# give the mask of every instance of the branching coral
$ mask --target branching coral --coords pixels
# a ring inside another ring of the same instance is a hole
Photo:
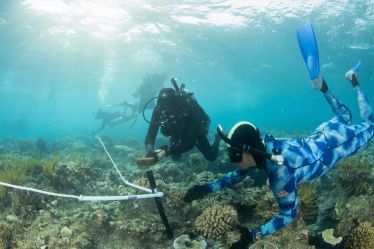
[[[353,230],[351,234],[346,241],[344,245],[344,249],[373,249],[374,247],[374,229],[371,225],[371,224],[367,222],[362,222],[364,223],[361,223]]]
[[[238,215],[235,209],[230,206],[225,206],[215,205],[209,208],[208,208],[196,219],[195,224],[196,229],[202,233],[205,237],[210,238],[215,238],[215,239],[219,238],[224,234],[230,230],[232,226],[238,222]]]
[[[318,200],[315,185],[312,183],[307,182],[302,184],[298,186],[299,206],[300,206],[299,211],[300,214],[305,221],[313,221],[315,220],[318,213],[318,209],[317,202]]]

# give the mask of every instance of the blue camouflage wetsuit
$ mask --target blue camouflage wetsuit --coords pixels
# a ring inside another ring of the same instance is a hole
[[[354,89],[357,97],[362,123],[355,125],[349,125],[351,118],[350,110],[343,104],[328,90],[324,95],[336,116],[330,120],[321,124],[314,133],[305,138],[296,138],[276,139],[272,136],[266,135],[264,139],[266,149],[268,153],[281,154],[284,158],[284,164],[280,166],[271,161],[267,161],[266,170],[268,176],[271,189],[278,203],[280,209],[280,213],[265,224],[259,227],[255,228],[257,235],[263,236],[272,234],[286,225],[293,221],[297,213],[298,198],[296,185],[323,175],[333,167],[337,162],[346,157],[355,153],[367,145],[373,136],[374,130],[374,118],[371,106],[370,106],[366,97],[358,85]],[[206,185],[211,193],[234,185],[240,182],[248,175],[249,169],[243,170],[238,169],[227,174],[221,178]]]

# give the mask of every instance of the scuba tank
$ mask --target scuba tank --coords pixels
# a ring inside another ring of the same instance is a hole
[[[165,88],[161,90],[158,96],[150,99],[145,105],[143,109],[143,117],[146,122],[150,124],[158,124],[163,125],[168,122],[175,121],[176,115],[180,116],[180,112],[182,111],[180,107],[183,106],[184,102],[192,102],[192,98],[193,93],[187,93],[185,90],[185,84],[178,85],[174,77],[173,76],[170,80],[174,88]],[[162,118],[157,122],[152,121],[146,118],[145,113],[146,108],[153,100],[157,99],[157,104],[156,108],[162,108],[161,113]]]

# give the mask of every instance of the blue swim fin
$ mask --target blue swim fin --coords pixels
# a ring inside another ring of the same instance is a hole
[[[355,75],[357,79],[358,76],[357,75],[359,71],[361,64],[361,59],[359,59],[357,63],[354,67],[347,71],[345,75],[345,79],[349,80],[347,81],[352,81],[353,77],[353,75]]]
[[[361,59],[359,59],[357,63],[351,70],[355,73],[359,72],[359,71],[361,64]]]
[[[306,24],[297,29],[297,37],[300,49],[306,65],[308,70],[309,74],[311,80],[318,79],[320,75],[319,55],[317,42],[313,29],[311,22]]]

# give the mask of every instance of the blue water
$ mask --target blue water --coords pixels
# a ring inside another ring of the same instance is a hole
[[[362,65],[359,77],[362,87],[373,104],[374,102],[374,4],[372,0],[358,1],[330,1],[326,0],[306,1],[202,1],[191,0],[157,1],[22,0],[1,0],[0,8],[0,123],[7,123],[23,115],[28,121],[28,125],[14,132],[0,125],[0,137],[13,136],[24,138],[35,138],[42,137],[47,140],[69,136],[90,137],[91,131],[99,127],[100,122],[93,119],[92,113],[106,104],[120,103],[124,100],[136,102],[132,94],[145,74],[165,72],[169,77],[174,76],[196,95],[197,99],[212,119],[212,131],[219,122],[228,130],[233,123],[242,120],[248,120],[267,130],[310,131],[332,115],[325,100],[319,92],[312,89],[308,75],[298,47],[295,30],[301,25],[309,21],[313,23],[319,45],[321,70],[333,92],[351,108],[356,122],[359,118],[355,98],[351,87],[344,79],[344,74],[361,57]],[[140,118],[131,130],[128,123],[105,130],[102,134],[120,138],[143,138],[148,125]],[[171,84],[166,80],[165,87]]]

